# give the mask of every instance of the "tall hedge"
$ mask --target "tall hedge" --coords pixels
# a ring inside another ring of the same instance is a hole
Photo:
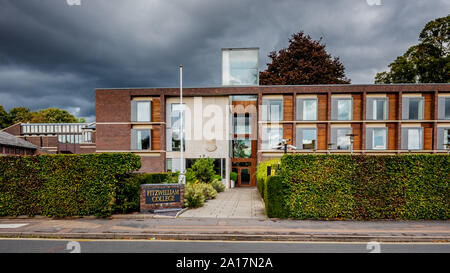
[[[267,178],[267,167],[271,165],[271,173],[273,174],[275,173],[275,169],[278,168],[278,167],[280,163],[280,159],[278,157],[277,159],[273,159],[267,160],[258,164],[257,169],[256,175],[257,181],[257,188],[262,198],[264,198],[265,189],[265,185]]]
[[[111,214],[114,208],[118,181],[128,174],[137,170],[141,167],[140,157],[130,153],[118,154],[120,153],[108,154],[65,155],[44,155],[28,157],[14,156],[0,157],[0,216],[39,215],[55,217],[93,215],[102,216],[107,216]]]
[[[264,193],[264,199],[265,203],[266,215],[271,218],[282,218],[286,216],[285,210],[283,204],[283,198],[285,194],[285,187],[283,183],[282,177],[278,176],[270,176],[265,180]]]
[[[286,155],[282,157],[282,182],[286,188],[285,194],[282,198],[283,206],[288,217],[299,219],[407,219],[411,220],[422,219],[450,219],[450,155],[416,155],[410,154],[396,156],[338,155]]]

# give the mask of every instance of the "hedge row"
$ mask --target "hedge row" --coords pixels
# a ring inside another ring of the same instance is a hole
[[[272,217],[288,217],[298,219],[407,219],[411,220],[422,219],[441,219],[446,220],[450,218],[450,155],[400,155],[396,156],[334,155],[284,155],[281,160],[282,164],[281,176],[284,189],[284,194],[278,198],[278,205],[284,208],[277,213],[273,213]],[[273,194],[280,194],[280,190],[276,189]]]
[[[283,200],[285,193],[285,187],[283,184],[283,180],[281,176],[270,176],[265,180],[264,193],[264,198],[266,211],[266,215],[271,218],[282,218],[286,217],[285,210],[283,204]]]
[[[138,170],[141,166],[140,157],[129,153],[119,154],[108,154],[64,155],[44,155],[29,157],[12,156],[0,157],[0,216],[39,215],[55,217],[93,215],[100,216],[107,216],[117,209],[116,198],[116,193],[121,185],[121,181],[130,173]]]
[[[257,188],[262,198],[264,198],[265,189],[265,185],[267,178],[267,167],[271,165],[271,174],[274,175],[276,170],[278,167],[280,163],[280,159],[272,159],[260,163],[257,167],[256,177],[257,179]]]

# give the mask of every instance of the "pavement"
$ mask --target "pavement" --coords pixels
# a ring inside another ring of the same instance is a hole
[[[0,218],[0,237],[19,238],[93,239],[111,239],[208,240],[270,241],[287,241],[362,242],[376,241],[383,242],[450,242],[450,221],[320,221],[277,219],[267,219],[263,213],[263,204],[255,188],[239,188],[219,193],[216,200],[209,200],[203,208],[183,211],[183,213],[174,215],[139,214],[115,215],[106,219],[91,217],[78,218],[54,219],[43,217],[34,217]]]

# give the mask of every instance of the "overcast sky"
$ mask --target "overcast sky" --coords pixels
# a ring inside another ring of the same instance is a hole
[[[178,64],[184,64],[184,85],[189,86],[221,86],[221,47],[260,47],[260,71],[265,69],[269,52],[287,47],[290,35],[301,30],[318,40],[321,36],[329,53],[340,58],[352,83],[372,83],[376,73],[386,70],[388,64],[409,47],[417,42],[419,32],[429,20],[448,15],[450,8],[450,0],[425,0],[421,1],[399,0],[225,0],[81,0],[81,6],[67,4],[78,0],[0,0],[0,104],[8,110],[21,105],[36,110],[51,107],[63,108],[80,117],[85,117],[90,121],[95,120],[95,104],[94,89],[101,87],[178,87]]]

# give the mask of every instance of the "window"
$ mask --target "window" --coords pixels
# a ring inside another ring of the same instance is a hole
[[[316,129],[306,129],[302,130],[302,149],[315,149],[316,147],[317,138],[316,137]]]
[[[136,130],[137,142],[137,150],[146,150],[150,149],[150,130]]]
[[[140,101],[136,103],[137,111],[137,121],[144,122],[150,122],[151,112],[150,113],[151,109],[150,104],[152,103],[148,101]]]
[[[450,144],[450,129],[445,129],[444,132],[444,145]],[[446,148],[448,147],[443,147]]]
[[[87,130],[84,134],[84,142],[86,143],[90,143],[92,138],[92,132],[88,131]]]
[[[275,149],[274,147],[279,145],[282,141],[283,137],[283,132],[282,128],[264,128],[263,130],[262,145],[262,149],[265,150],[271,150]]]
[[[387,130],[384,128],[374,128],[373,131],[373,141],[372,145],[373,149],[386,149],[386,134]]]
[[[58,142],[61,143],[65,143],[65,135],[58,135]]]
[[[419,120],[423,119],[423,114],[424,108],[423,110],[424,105],[423,102],[423,98],[409,98],[409,112],[408,119],[411,120]]]
[[[445,98],[445,119],[448,120],[450,119],[450,98]]]
[[[353,130],[345,128],[347,129],[337,129],[336,134],[337,135],[336,142],[336,146],[338,150],[348,150],[350,147],[350,136],[347,136],[347,135],[352,133],[352,131]]]
[[[222,85],[258,85],[258,49],[222,49]]]
[[[420,128],[411,128],[409,129],[408,130],[408,144],[407,146],[408,150],[416,150],[421,149],[421,132]]]
[[[171,107],[171,114],[172,146],[172,151],[180,151],[181,147],[181,132],[180,128],[181,124],[181,118],[183,118],[183,137],[185,132],[185,124],[184,105],[176,104],[172,104]],[[185,142],[185,138],[184,136],[183,138],[183,150],[187,149],[186,148]]]
[[[245,114],[236,114],[235,112],[233,121],[234,125],[234,134],[251,134],[251,132],[250,119],[251,115],[247,113]]]
[[[383,120],[387,119],[387,100],[385,99],[375,99],[374,98],[372,107],[373,111],[372,116],[373,120]]]
[[[317,120],[317,100],[315,99],[307,99],[303,100],[303,120]]]
[[[269,121],[281,121],[283,116],[282,114],[283,108],[282,109],[283,102],[281,99],[277,100],[269,100]]]
[[[340,120],[351,120],[352,116],[352,100],[350,99],[338,99],[337,102],[337,119]]]
[[[251,156],[251,140],[249,139],[237,139],[233,140],[233,157],[236,158],[250,158]]]

